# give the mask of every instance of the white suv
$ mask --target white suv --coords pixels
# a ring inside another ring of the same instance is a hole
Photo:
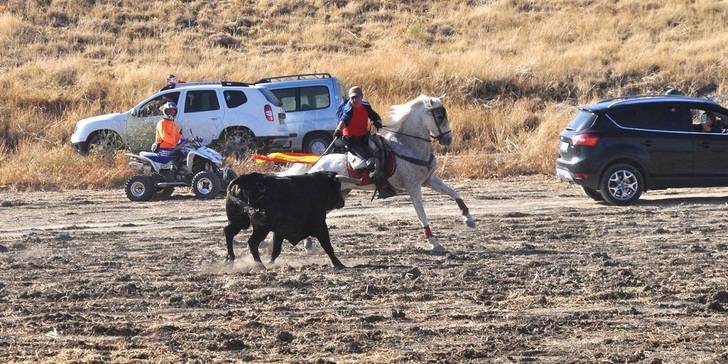
[[[200,137],[205,145],[215,142],[227,154],[245,153],[254,146],[268,145],[277,139],[285,139],[290,137],[285,121],[285,113],[278,98],[265,88],[237,82],[213,82],[181,83],[174,87],[163,89],[140,103],[127,112],[102,115],[84,119],[78,122],[70,141],[78,152],[85,153],[96,148],[107,149],[117,149],[125,146],[134,149],[146,149],[153,142],[154,127],[161,118],[160,106],[167,101],[176,102],[179,110],[176,121],[184,137]]]

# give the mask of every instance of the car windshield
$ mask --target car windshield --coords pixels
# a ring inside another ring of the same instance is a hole
[[[582,110],[576,116],[569,124],[566,129],[572,131],[581,131],[586,129],[590,127],[598,116],[588,111]]]

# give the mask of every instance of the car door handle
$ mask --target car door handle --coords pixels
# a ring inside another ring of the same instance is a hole
[[[644,140],[642,143],[643,145],[647,147],[651,147],[653,143],[653,141],[651,140]]]
[[[215,121],[219,119],[217,117],[213,117],[209,119]]]
[[[702,147],[708,149],[706,148],[710,148],[711,143],[707,141],[705,141],[701,143]]]

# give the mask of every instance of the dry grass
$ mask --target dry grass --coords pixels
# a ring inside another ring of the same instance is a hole
[[[159,87],[165,74],[172,72],[187,80],[228,79],[252,81],[266,75],[302,72],[331,72],[348,85],[361,84],[380,111],[424,93],[449,95],[447,103],[456,141],[441,165],[447,175],[470,177],[497,176],[527,173],[551,173],[556,152],[555,137],[569,119],[575,105],[608,96],[664,91],[673,85],[690,94],[720,97],[728,83],[723,49],[728,33],[720,32],[728,7],[716,1],[531,1],[439,1],[427,2],[375,0],[363,1],[285,1],[169,2],[137,1],[115,5],[78,0],[35,2],[13,0],[0,4],[0,159],[0,184],[41,188],[57,186],[74,187],[115,185],[127,171],[123,163],[75,157],[67,141],[77,120],[97,114],[126,110]],[[42,178],[36,173],[16,173],[9,165],[22,166],[21,162],[50,167],[48,155],[61,156],[56,163],[115,170],[112,174],[86,173],[78,183],[62,174],[75,168],[62,166],[45,170],[58,176]]]

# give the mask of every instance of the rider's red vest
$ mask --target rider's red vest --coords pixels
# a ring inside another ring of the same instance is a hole
[[[368,113],[366,109],[363,105],[359,104],[352,107],[353,109],[352,116],[347,126],[343,128],[342,133],[345,136],[363,136],[368,135],[368,121],[369,117]]]

